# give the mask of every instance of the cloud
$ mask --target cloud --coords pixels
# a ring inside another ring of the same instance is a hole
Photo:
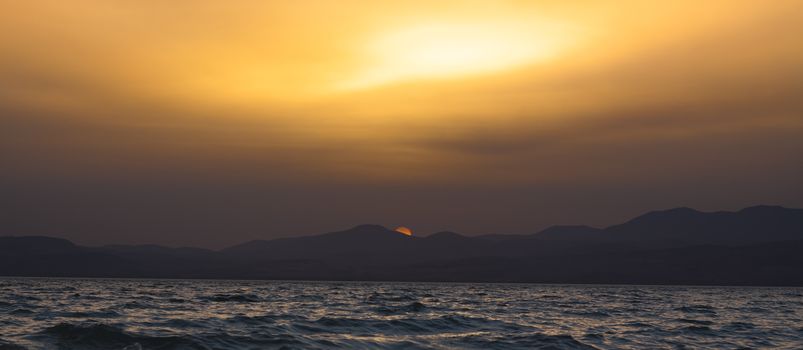
[[[406,2],[391,5],[361,2],[309,5],[257,2],[138,3],[87,1],[6,4],[0,15],[0,185],[0,205],[13,215],[0,221],[3,232],[72,233],[93,242],[199,239],[199,244],[214,245],[241,238],[311,232],[366,222],[399,222],[398,215],[418,229],[524,231],[551,223],[614,223],[644,209],[680,205],[735,208],[760,203],[802,206],[800,151],[803,147],[803,68],[802,19],[797,1],[754,1],[590,4],[586,2]],[[525,17],[531,14],[573,27],[570,43],[557,57],[490,73],[402,81],[359,91],[331,91],[332,86],[353,77],[372,63],[360,48],[382,31],[438,19],[467,23],[484,18]],[[232,235],[217,236],[229,226]]]

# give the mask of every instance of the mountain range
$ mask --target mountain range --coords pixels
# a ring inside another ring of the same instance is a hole
[[[735,212],[703,212],[688,208],[680,208],[650,212],[618,225],[602,228],[583,226],[554,226],[533,234],[517,235],[492,234],[477,236],[466,236],[452,232],[440,232],[424,237],[408,236],[378,225],[361,225],[347,230],[310,236],[251,241],[217,251],[197,248],[174,248],[152,245],[111,245],[99,247],[78,246],[65,239],[37,236],[0,236],[0,276],[157,278],[214,278],[237,279],[425,281],[641,284],[750,285],[776,285],[803,286],[803,210],[771,206],[754,206]]]

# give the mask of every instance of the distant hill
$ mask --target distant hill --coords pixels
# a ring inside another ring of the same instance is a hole
[[[252,241],[221,250],[221,253],[233,256],[247,256],[251,255],[278,259],[285,258],[303,258],[340,255],[357,253],[367,248],[376,251],[399,251],[411,244],[408,236],[388,229],[378,225],[361,225],[348,230],[311,236],[270,240],[268,241],[262,240]]]
[[[777,206],[754,206],[735,212],[715,212],[707,213],[688,208],[678,208],[647,213],[622,224],[616,225],[603,229],[597,229],[585,226],[556,226],[537,233],[535,237],[551,240],[589,240],[613,242],[629,242],[657,246],[681,246],[697,244],[740,245],[767,242],[803,239],[803,209],[790,209]]]
[[[591,240],[596,241],[605,239],[604,230],[587,226],[579,225],[575,226],[564,225],[560,226],[553,226],[535,234],[536,238],[547,240],[572,241],[589,241]]]
[[[82,247],[63,239],[33,236],[21,237],[0,237],[0,275],[24,276],[210,278],[358,280],[443,281],[577,283],[712,284],[803,286],[803,210],[771,206],[756,206],[733,212],[701,212],[687,207],[650,212],[618,225],[605,228],[582,226],[554,226],[532,235],[487,235],[470,237],[451,232],[441,232],[424,237],[408,236],[378,225],[361,225],[347,230],[302,237],[250,241],[218,251],[195,248],[171,248],[152,245],[114,245],[99,247]]]
[[[23,254],[27,255],[71,252],[79,249],[76,245],[66,239],[38,236],[27,236],[23,237],[0,237],[0,254],[13,255],[19,255]]]

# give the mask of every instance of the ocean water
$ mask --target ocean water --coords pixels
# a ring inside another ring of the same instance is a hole
[[[266,349],[279,348],[508,349],[603,349],[764,348],[803,349],[803,288],[616,286],[351,282],[214,281],[180,280],[30,279],[0,279],[0,349]]]

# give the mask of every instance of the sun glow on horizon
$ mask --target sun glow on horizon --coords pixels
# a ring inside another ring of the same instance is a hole
[[[412,236],[412,230],[408,228],[403,226],[400,226],[396,228],[395,231],[403,234],[408,236]]]

